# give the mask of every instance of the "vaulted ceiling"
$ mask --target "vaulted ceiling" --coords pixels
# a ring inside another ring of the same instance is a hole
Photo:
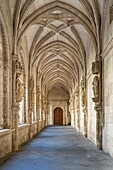
[[[99,28],[102,6],[105,0],[16,0],[10,0],[10,6],[11,6],[14,25],[15,44],[20,44],[22,39],[26,39],[28,50],[29,69],[31,70],[35,67],[40,80],[43,79],[43,85],[46,85],[50,90],[54,85],[59,83],[70,91],[75,85],[78,81],[81,72],[84,76],[86,72],[87,52],[87,43],[88,39],[91,39],[97,54],[100,52]],[[13,49],[16,50],[16,47]]]

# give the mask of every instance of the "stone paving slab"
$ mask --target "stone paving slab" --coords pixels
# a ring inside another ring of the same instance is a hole
[[[90,141],[77,132],[70,126],[52,126],[47,128],[42,132],[38,135],[31,141],[27,144],[22,146],[20,150],[15,154],[10,157],[4,164],[0,166],[0,170],[113,170],[113,159],[102,151],[97,150],[96,146]]]

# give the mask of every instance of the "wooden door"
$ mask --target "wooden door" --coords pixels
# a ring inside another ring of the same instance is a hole
[[[63,125],[63,110],[59,107],[57,107],[54,111],[54,125]]]

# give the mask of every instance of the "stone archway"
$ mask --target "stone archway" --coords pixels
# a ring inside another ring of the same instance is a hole
[[[54,125],[63,125],[63,111],[60,107],[56,107],[58,108],[55,108],[54,113]]]

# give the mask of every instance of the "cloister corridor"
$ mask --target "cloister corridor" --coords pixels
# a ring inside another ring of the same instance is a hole
[[[0,169],[21,169],[38,169],[59,169],[64,170],[68,169],[91,170],[113,170],[113,79],[113,0],[0,0],[0,160],[1,164]]]
[[[97,149],[93,143],[74,130],[75,129],[70,126],[50,126],[43,131],[27,144],[21,146],[18,152],[13,154],[0,168],[0,170],[53,170],[113,170],[113,159],[111,158],[106,154],[102,151],[98,150]]]

